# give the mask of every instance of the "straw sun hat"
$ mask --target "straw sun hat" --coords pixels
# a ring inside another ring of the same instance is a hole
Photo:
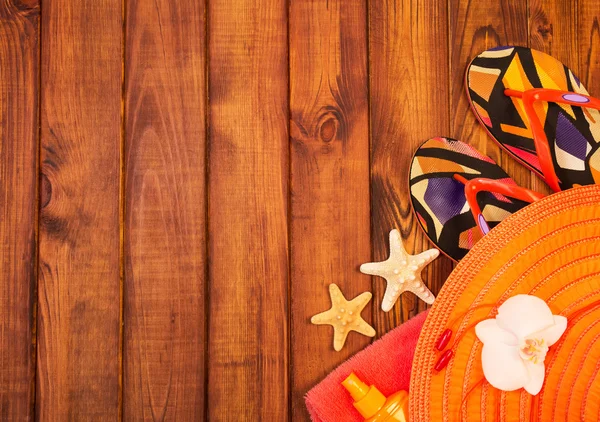
[[[412,369],[409,405],[410,421],[600,421],[600,186],[586,186],[554,194],[535,203],[512,215],[482,239],[458,265],[445,284],[427,318],[417,346]],[[554,334],[526,336],[533,331]],[[506,387],[504,391],[491,384]]]

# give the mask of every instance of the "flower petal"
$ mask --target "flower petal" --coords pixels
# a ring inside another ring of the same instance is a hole
[[[554,324],[554,318],[550,309],[546,303],[541,299],[535,296],[520,294],[507,299],[498,309],[498,313],[496,317],[499,326],[504,329],[510,331],[519,338],[523,338],[542,330]]]
[[[497,321],[494,319],[488,319],[482,321],[476,325],[475,332],[480,341],[484,343],[494,343],[498,342],[513,346],[518,345],[518,340],[515,335],[510,332],[499,327]]]
[[[529,382],[529,373],[525,365],[518,352],[518,347],[510,346],[498,342],[491,344],[484,344],[482,352],[482,366],[485,378],[492,386],[503,391],[513,391],[523,387]]]
[[[545,374],[545,367],[544,363],[534,364],[530,362],[526,362],[525,365],[529,374],[529,381],[524,385],[524,389],[529,393],[533,395],[537,395],[540,392],[544,382]]]
[[[556,343],[564,333],[567,327],[567,318],[563,316],[559,315],[554,315],[554,324],[532,335],[531,337],[538,338],[543,338],[548,346],[549,347]]]

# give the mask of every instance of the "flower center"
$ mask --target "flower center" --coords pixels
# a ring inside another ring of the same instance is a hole
[[[548,347],[544,339],[528,338],[521,342],[519,349],[520,356],[523,360],[532,362],[534,364],[543,363],[545,359],[548,349]]]

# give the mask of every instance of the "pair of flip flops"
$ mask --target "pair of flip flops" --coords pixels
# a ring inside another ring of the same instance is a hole
[[[556,192],[577,186],[600,183],[600,100],[590,97],[578,78],[561,62],[544,53],[524,47],[500,47],[480,53],[468,66],[465,80],[469,101],[478,120],[494,141],[521,163],[537,174]],[[520,187],[490,158],[463,142],[448,138],[433,138],[421,145],[413,157],[410,175],[410,189],[413,208],[419,222],[429,238],[448,256],[458,262],[479,239],[506,217],[535,201],[542,198],[542,194]]]

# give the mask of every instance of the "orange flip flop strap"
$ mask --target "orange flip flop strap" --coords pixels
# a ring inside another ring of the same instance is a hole
[[[530,123],[537,155],[539,159],[541,169],[547,184],[556,192],[560,191],[560,181],[555,171],[549,144],[544,128],[533,106],[535,102],[541,101],[565,104],[575,106],[591,108],[600,110],[600,100],[592,97],[574,92],[542,88],[536,88],[523,91],[508,89],[504,91],[506,96],[521,98],[523,102],[524,108]]]
[[[465,195],[468,202],[474,218],[479,228],[483,235],[487,234],[490,230],[488,223],[485,219],[477,201],[477,194],[480,192],[488,192],[501,194],[509,197],[531,203],[543,198],[543,194],[515,185],[504,183],[494,179],[482,178],[476,178],[469,180],[455,173],[454,178],[465,185]]]

